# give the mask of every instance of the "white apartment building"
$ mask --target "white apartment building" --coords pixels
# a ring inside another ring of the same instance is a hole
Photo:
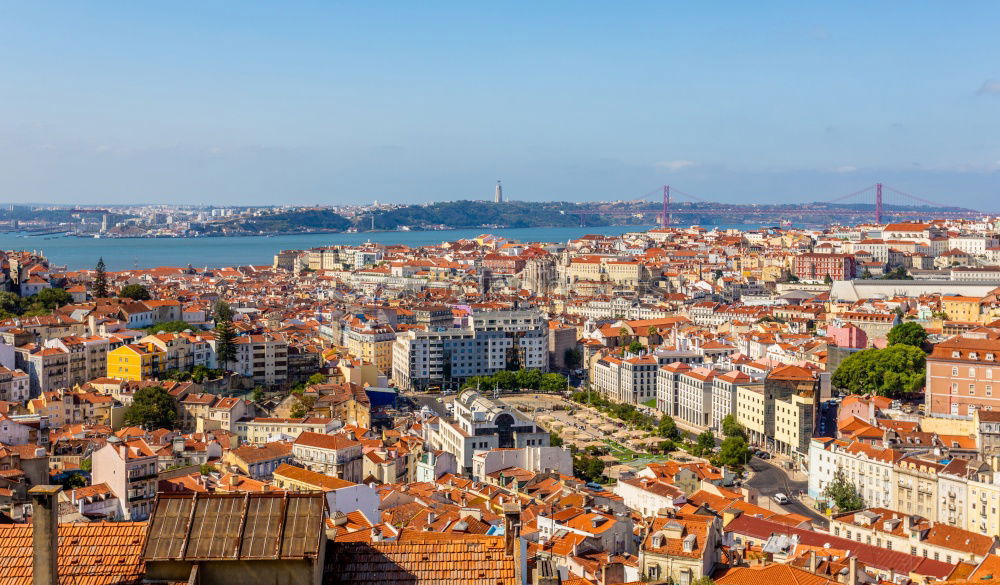
[[[874,507],[896,509],[894,464],[904,457],[904,452],[892,449],[877,447],[858,442],[848,444],[843,441],[826,438],[814,438],[810,441],[809,463],[808,494],[813,498],[822,499],[824,491],[833,479],[837,470],[842,469],[847,477],[859,490],[868,505]]]
[[[676,416],[690,424],[700,428],[707,428],[711,422],[710,418],[712,413],[713,383],[714,378],[723,372],[709,368],[699,367],[679,375],[677,388],[678,406]]]
[[[657,410],[671,416],[676,416],[679,409],[679,397],[678,393],[680,376],[692,370],[692,366],[684,362],[672,362],[657,369],[657,389],[656,393],[657,403]]]
[[[964,235],[960,236],[949,237],[947,246],[949,250],[957,249],[963,252],[976,256],[985,256],[987,249],[998,246],[998,239],[994,236],[986,236]]]
[[[610,356],[603,357],[594,362],[591,379],[595,389],[612,400],[634,404],[641,404],[656,398],[656,379],[659,362],[654,355],[647,354],[623,359]]]
[[[473,312],[470,327],[429,331],[413,329],[398,335],[392,349],[392,372],[394,384],[403,389],[425,388],[431,385],[447,385],[473,376],[490,375],[502,370],[531,369],[546,370],[548,363],[548,335],[547,324],[541,313],[535,309],[520,310],[496,310]]]
[[[572,455],[567,447],[528,447],[520,449],[501,449],[477,452],[473,458],[473,470],[472,477],[477,481],[486,483],[488,475],[505,469],[516,468],[538,473],[549,471],[569,476],[573,476],[573,468]]]
[[[710,427],[716,432],[721,432],[723,419],[730,414],[735,415],[737,411],[737,401],[739,386],[755,384],[751,377],[739,370],[733,370],[715,376],[712,382]]]
[[[250,420],[238,420],[231,426],[242,441],[257,444],[262,444],[282,440],[294,440],[303,432],[309,432],[327,434],[343,426],[343,422],[335,419],[325,417],[279,418],[260,417]]]
[[[549,447],[549,434],[521,412],[501,402],[488,399],[473,390],[465,390],[454,401],[454,416],[451,420],[441,416],[437,429],[430,432],[429,441],[434,448],[443,450],[455,456],[460,472],[468,473],[473,470],[473,458],[478,452],[514,448]]]
[[[235,344],[237,351],[235,361],[228,365],[231,369],[244,376],[253,379],[255,383],[269,385],[278,385],[287,381],[288,347],[287,342],[282,335],[262,334],[264,335],[249,335],[236,337]]]

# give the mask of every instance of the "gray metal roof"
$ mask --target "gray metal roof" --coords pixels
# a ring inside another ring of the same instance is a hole
[[[156,502],[142,556],[145,561],[168,560],[191,560],[300,559],[317,557],[323,531],[325,499],[321,492],[298,492],[294,493],[196,494],[160,494]]]

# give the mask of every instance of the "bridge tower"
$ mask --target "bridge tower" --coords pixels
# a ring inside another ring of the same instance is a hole
[[[875,222],[878,226],[882,224],[883,206],[883,183],[877,183],[876,186],[875,209]]]
[[[670,204],[670,189],[669,185],[664,185],[663,190],[663,196],[661,218],[661,227],[668,227],[671,221],[669,208]]]

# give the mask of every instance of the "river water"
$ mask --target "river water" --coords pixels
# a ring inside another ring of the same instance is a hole
[[[563,242],[589,234],[619,235],[623,233],[648,230],[655,226],[593,226],[585,227],[487,229],[483,228],[429,231],[310,234],[248,237],[180,238],[84,238],[60,236],[28,236],[17,233],[0,233],[0,250],[37,250],[45,254],[53,265],[64,266],[71,270],[93,268],[102,256],[109,270],[193,265],[197,268],[227,266],[272,264],[274,253],[286,249],[300,249],[339,244],[358,244],[370,241],[386,244],[403,244],[411,246],[433,245],[488,233],[525,242]],[[761,227],[757,226],[712,226],[720,229]]]

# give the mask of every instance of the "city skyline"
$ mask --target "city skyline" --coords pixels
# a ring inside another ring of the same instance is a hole
[[[829,8],[775,3],[761,7],[722,2],[714,11],[643,3],[612,12],[594,4],[409,7],[359,7],[306,3],[287,9],[258,5],[156,8],[112,3],[86,6],[37,4],[7,7],[5,31],[0,169],[5,178],[0,200],[13,202],[86,203],[348,204],[356,201],[417,202],[492,198],[495,178],[504,177],[505,200],[631,200],[666,182],[712,201],[806,202],[824,200],[881,180],[923,197],[988,210],[1000,184],[1000,147],[992,137],[1000,130],[1000,73],[991,25],[1000,10],[989,2],[943,7],[916,7],[900,3]]]

